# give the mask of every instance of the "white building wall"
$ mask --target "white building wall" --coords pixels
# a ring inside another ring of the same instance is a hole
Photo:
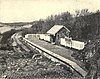
[[[50,36],[47,34],[40,34],[39,37],[40,35],[40,39],[42,39],[46,41],[49,41],[50,43]]]
[[[76,49],[80,50],[84,49],[85,45],[85,43],[84,42],[76,41],[77,40],[66,41],[66,39],[64,38],[59,39],[61,40],[60,44],[64,46],[65,46]]]

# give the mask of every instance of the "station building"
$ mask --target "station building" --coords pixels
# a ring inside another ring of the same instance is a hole
[[[69,36],[70,30],[64,26],[62,25],[54,25],[51,29],[47,31],[47,34],[51,35],[50,36],[50,41],[53,42],[57,43],[58,45],[60,42],[60,38],[65,38],[65,37],[69,38]]]

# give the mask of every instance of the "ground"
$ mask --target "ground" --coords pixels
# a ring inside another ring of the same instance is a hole
[[[32,52],[30,56],[29,53],[21,52],[23,53],[15,52],[11,51],[13,50],[7,51],[9,50],[1,50],[0,53],[0,76],[5,79],[37,79],[35,78],[40,79],[56,79],[54,78],[59,79],[74,79],[74,78],[78,79],[80,76],[75,72],[70,69],[70,68],[63,65],[59,63],[51,61],[52,60],[48,59],[45,57],[41,55],[36,51]]]

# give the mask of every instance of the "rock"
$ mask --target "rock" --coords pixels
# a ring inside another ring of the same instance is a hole
[[[3,75],[2,78],[7,78],[7,75]]]
[[[36,55],[33,55],[32,59],[41,59],[43,57],[39,54],[34,54]]]

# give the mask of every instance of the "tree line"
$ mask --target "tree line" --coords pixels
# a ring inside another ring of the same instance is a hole
[[[82,41],[87,42],[87,44],[84,50],[80,51],[79,50],[76,54],[76,56],[79,56],[83,61],[84,62],[86,63],[86,67],[89,72],[86,78],[86,79],[90,79],[94,77],[94,79],[98,78],[97,77],[98,71],[100,67],[97,65],[99,65],[98,61],[100,57],[100,12],[99,10],[95,12],[91,12],[87,9],[82,9],[84,10],[77,10],[75,15],[73,15],[69,12],[64,12],[58,15],[54,15],[48,16],[46,20],[40,19],[39,21],[35,21],[34,24],[33,24],[31,29],[24,30],[23,35],[29,33],[45,33],[54,25],[63,25],[68,28],[71,32],[70,33],[70,37],[74,38],[73,39]],[[90,54],[92,54],[92,58],[91,56]]]
[[[93,13],[94,12],[89,12],[88,9],[84,9],[82,10],[77,10],[75,15],[72,15],[72,14],[68,12],[64,12],[58,15],[53,15],[46,17],[48,18],[44,20],[42,19],[38,20],[40,21],[34,21],[33,25],[32,26],[31,30],[29,29],[28,29],[25,31],[24,30],[24,34],[26,32],[35,33],[45,33],[54,25],[63,25],[69,29],[71,31],[70,36],[75,39],[80,40],[80,39],[83,40],[81,39],[86,40],[93,40],[94,38],[95,37],[100,34],[100,12],[98,11],[97,11]]]

